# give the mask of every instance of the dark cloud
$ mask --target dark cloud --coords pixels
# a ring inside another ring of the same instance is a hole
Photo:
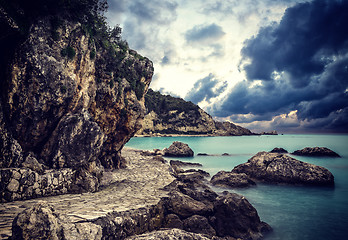
[[[245,72],[248,80],[237,84],[223,102],[224,103],[210,107],[210,112],[220,117],[237,116],[235,120],[240,119],[240,114],[251,114],[261,120],[270,121],[270,115],[276,116],[297,110],[298,121],[307,123],[300,126],[308,128],[317,126],[324,129],[337,128],[341,131],[348,128],[347,110],[348,106],[348,31],[345,30],[348,25],[348,1],[333,1],[316,0],[311,2],[301,3],[287,9],[280,23],[271,25],[261,29],[257,35],[246,41],[242,53],[243,57],[242,68]],[[280,118],[273,121],[274,126],[286,126],[280,123],[289,123]],[[296,125],[292,120],[290,124]]]
[[[187,100],[197,104],[202,101],[205,100],[209,102],[211,98],[217,97],[219,95],[225,90],[227,86],[226,82],[219,86],[219,81],[215,78],[213,74],[210,73],[207,77],[201,79],[196,82],[195,83],[193,87],[188,93],[185,98]]]
[[[162,25],[166,25],[176,19],[176,15],[168,14],[168,12],[174,13],[179,5],[175,1],[165,0],[164,1],[160,0],[134,0],[130,2],[129,11],[137,18],[138,22],[146,21],[147,22],[156,22]]]
[[[198,25],[189,30],[185,33],[185,39],[189,42],[203,42],[212,43],[222,38],[225,34],[221,26],[217,25],[213,23],[209,25]]]
[[[283,18],[279,24],[275,24],[261,29],[256,37],[246,41],[245,46],[242,50],[243,57],[251,60],[251,63],[245,66],[248,80],[272,80],[272,75],[274,71],[280,72],[284,71],[288,73],[294,87],[302,87],[307,85],[311,80],[311,76],[322,73],[328,62],[333,61],[329,56],[346,53],[348,48],[348,31],[344,31],[348,23],[347,10],[348,12],[348,1],[331,1],[317,0],[312,2],[301,3],[291,8],[287,9]]]

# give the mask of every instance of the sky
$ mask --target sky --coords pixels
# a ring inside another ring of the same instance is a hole
[[[230,121],[256,132],[276,130],[281,133],[335,133],[348,132],[348,0],[194,0],[190,1],[180,0],[108,0],[109,8],[106,17],[111,27],[119,23],[123,30],[122,37],[128,42],[130,47],[153,61],[155,72],[150,87],[162,93],[180,97],[197,104],[217,120]]]

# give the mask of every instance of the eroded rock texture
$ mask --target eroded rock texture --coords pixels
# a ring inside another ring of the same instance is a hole
[[[0,125],[1,134],[0,141],[0,168],[25,167],[42,174],[45,169],[51,168],[56,169],[69,168],[76,172],[77,185],[84,186],[80,189],[89,189],[93,191],[98,189],[98,182],[103,168],[114,169],[123,167],[125,163],[120,155],[120,151],[128,140],[140,129],[145,110],[144,103],[144,96],[150,83],[153,72],[152,62],[127,48],[121,47],[115,42],[109,41],[103,45],[86,32],[85,27],[78,22],[68,21],[63,18],[58,26],[54,26],[52,17],[43,17],[34,22],[25,36],[21,35],[23,39],[14,46],[9,46],[6,59],[2,58],[1,74]],[[20,35],[17,29],[13,29],[10,36]]]
[[[259,152],[246,162],[235,167],[231,172],[238,173],[244,173],[254,180],[272,183],[304,184],[309,185],[334,185],[334,177],[330,171],[323,167],[303,162],[283,154],[264,152]]]
[[[184,157],[193,157],[194,153],[192,149],[186,144],[178,141],[174,141],[169,147],[164,149],[163,151],[165,156],[169,156]]]

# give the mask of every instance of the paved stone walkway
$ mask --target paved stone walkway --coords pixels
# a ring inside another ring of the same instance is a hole
[[[172,182],[174,178],[170,173],[170,169],[169,164],[165,164],[155,159],[151,156],[142,156],[138,150],[124,148],[121,155],[126,158],[127,164],[127,168],[105,173],[102,182],[105,187],[100,191],[95,193],[71,194],[22,201],[18,201],[0,204],[0,239],[4,239],[11,235],[11,225],[14,218],[18,213],[40,201],[45,201],[52,205],[61,214],[73,222],[95,219],[105,215],[110,212],[117,211],[117,212],[144,207],[157,204],[160,199],[168,194],[167,192],[161,189]]]

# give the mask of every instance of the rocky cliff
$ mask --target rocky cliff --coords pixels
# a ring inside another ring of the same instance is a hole
[[[78,16],[74,15],[76,10],[72,7],[68,8],[64,5],[60,13],[57,6],[46,5],[42,14],[34,11],[25,1],[16,0],[10,3],[0,2],[0,26],[1,34],[0,43],[1,53],[0,80],[1,88],[0,111],[0,168],[29,168],[33,171],[53,169],[58,170],[68,168],[73,171],[72,184],[68,184],[68,191],[96,190],[103,168],[113,169],[122,167],[125,163],[120,156],[120,151],[128,140],[140,129],[145,110],[144,98],[153,74],[153,66],[151,61],[131,50],[125,42],[115,38],[107,28],[104,19],[84,5],[86,9],[81,8]],[[7,200],[17,199],[13,196],[24,194],[28,198],[33,197],[28,193],[11,192],[6,186],[14,179],[21,181],[24,171],[10,170],[1,175],[1,199],[6,195]],[[94,187],[76,187],[77,183],[83,185],[92,179]],[[34,0],[33,4],[54,4],[54,1]],[[71,1],[81,4],[98,2],[100,1]],[[20,172],[19,176],[12,176],[14,172]]]
[[[218,122],[213,120],[213,118],[199,107],[191,102],[188,102],[180,98],[176,98],[169,95],[164,95],[151,89],[150,88],[145,97],[146,114],[144,120],[142,129],[137,134],[147,135],[160,134],[173,134],[196,135],[234,136],[247,135],[253,135],[253,133],[249,130],[229,122]]]

